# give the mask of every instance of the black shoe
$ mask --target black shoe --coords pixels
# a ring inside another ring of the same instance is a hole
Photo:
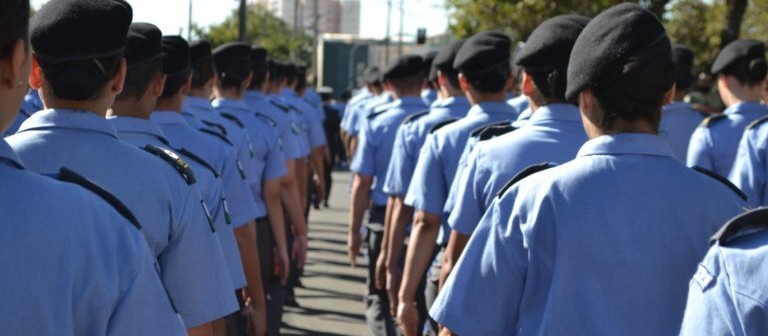
[[[294,295],[291,295],[287,297],[284,304],[285,304],[285,306],[297,308],[301,308],[300,304],[297,301]]]

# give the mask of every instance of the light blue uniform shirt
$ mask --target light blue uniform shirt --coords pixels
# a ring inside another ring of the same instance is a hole
[[[4,140],[0,140],[0,183],[3,187],[0,193],[0,217],[4,218],[0,230],[0,267],[5,275],[0,280],[0,299],[3,304],[0,310],[0,335],[186,335],[186,330],[174,311],[157,273],[155,259],[139,231],[104,200],[72,184],[59,182],[27,171],[17,156]]]
[[[404,119],[410,115],[427,108],[421,98],[412,96],[400,99],[393,102],[388,110],[377,115],[372,115],[360,135],[360,140],[353,160],[350,166],[350,170],[359,174],[374,177],[374,182],[371,193],[371,200],[374,205],[383,206],[387,204],[387,196],[383,190],[387,172],[392,154],[392,150],[398,130]]]
[[[363,104],[358,106],[357,110],[351,115],[346,129],[349,135],[353,136],[357,136],[360,131],[365,125],[367,122],[367,116],[377,109],[384,108],[385,104],[393,103],[394,99],[390,93],[385,92],[380,95],[370,99]]]
[[[286,89],[281,90],[281,96],[285,104],[288,105],[299,113],[304,120],[306,126],[309,148],[312,149],[325,145],[327,140],[322,125],[322,121],[318,116],[319,112],[311,105],[304,100],[297,96],[295,91],[286,88]]]
[[[424,102],[427,106],[431,106],[437,99],[437,91],[432,89],[421,90],[421,97]]]
[[[659,132],[667,141],[678,159],[682,162],[685,162],[691,137],[693,133],[701,123],[706,116],[702,113],[692,108],[691,104],[681,101],[677,101],[665,106],[662,111],[662,115]]]
[[[392,155],[383,188],[384,192],[389,195],[404,196],[408,190],[419,156],[420,151],[430,130],[437,124],[446,120],[463,118],[471,106],[466,97],[460,96],[436,101],[427,114],[421,116],[410,122],[403,123],[398,130],[394,144]]]
[[[530,166],[546,162],[563,163],[574,159],[581,146],[588,140],[582,124],[580,112],[576,106],[565,104],[552,104],[538,108],[526,126],[507,134],[485,141],[479,142],[470,156],[467,167],[463,170],[463,174],[456,180],[458,189],[456,203],[447,221],[452,229],[465,235],[471,235],[488,207],[501,189],[520,171]]]
[[[221,295],[223,286],[229,291],[229,286],[221,283],[221,257],[219,244],[211,230],[202,205],[202,197],[197,189],[188,185],[173,167],[159,158],[118,139],[114,127],[105,119],[91,112],[62,109],[50,109],[36,113],[22,125],[18,133],[6,139],[32,171],[45,174],[57,173],[61,166],[69,167],[115,194],[137,217],[142,226],[142,232],[159,263],[162,279],[186,326],[194,327],[221,317],[231,312],[228,298]]]
[[[729,107],[724,112],[724,116],[714,117],[709,122],[707,126],[703,124],[695,130],[691,137],[687,155],[687,166],[696,166],[713,171],[726,178],[731,170],[742,135],[747,125],[753,121],[762,117],[768,115],[768,108],[758,102],[743,102]]]
[[[272,103],[270,99],[260,91],[250,90],[244,94],[244,100],[250,109],[256,113],[262,114],[267,116],[273,120],[275,124],[274,129],[278,136],[279,143],[282,149],[282,152],[286,160],[297,159],[303,156],[299,149],[300,141],[299,135],[300,131],[297,126],[294,126],[290,117],[287,112],[282,110]]]
[[[350,123],[349,119],[356,111],[359,105],[363,104],[376,96],[369,91],[364,87],[360,92],[350,99],[347,103],[345,107],[340,126],[341,129],[348,132]]]
[[[598,137],[585,143],[574,160],[528,177],[514,185],[491,204],[430,311],[431,316],[454,332],[464,335],[671,335],[678,331],[683,317],[688,281],[707,250],[707,240],[725,221],[740,212],[744,204],[734,191],[721,182],[686,167],[677,160],[665,140],[658,135],[623,133]]]
[[[482,126],[515,117],[515,110],[503,101],[496,102],[485,102],[472,106],[465,117],[441,128],[427,136],[425,143],[422,147],[412,180],[405,198],[405,204],[434,215],[441,216],[441,229],[438,237],[439,243],[445,242],[448,235],[445,231],[447,224],[447,215],[443,211],[450,188],[458,167],[459,161],[471,132]]]
[[[45,109],[37,91],[35,90],[29,90],[26,94],[22,103],[20,111],[12,123],[4,133],[3,136],[9,136],[16,133],[22,123],[27,119],[33,114],[39,111]]]
[[[729,179],[747,195],[747,203],[750,208],[768,205],[768,158],[766,154],[766,148],[768,148],[768,126],[762,118],[755,124],[749,127],[745,131],[740,142],[733,167],[730,174]]]
[[[252,173],[254,177],[254,183],[251,184],[251,191],[256,203],[257,217],[265,217],[267,213],[262,192],[262,186],[265,181],[281,178],[287,174],[284,158],[277,143],[278,138],[272,126],[268,125],[263,118],[255,115],[248,107],[243,100],[217,99],[212,102],[214,108],[225,111],[237,119],[237,121],[243,125],[253,145],[254,159],[254,169]]]
[[[153,111],[150,120],[158,126],[168,138],[173,147],[188,149],[202,158],[218,171],[222,181],[225,200],[221,201],[226,212],[230,213],[230,219],[227,226],[228,230],[217,230],[233,284],[235,288],[243,288],[246,284],[246,279],[242,267],[238,246],[232,231],[257,218],[256,206],[247,183],[238,172],[235,161],[236,155],[232,148],[213,136],[204,133],[190,126],[182,115],[176,112],[168,111]]]
[[[286,104],[280,96],[272,94],[269,97],[271,103],[276,107],[285,113],[286,113],[290,120],[291,130],[298,144],[298,150],[300,157],[307,157],[310,152],[307,130],[307,125],[301,113],[292,108],[291,106]]]
[[[768,335],[768,283],[765,279],[768,275],[768,230],[764,219],[765,215],[761,215],[762,219],[750,223],[756,227],[742,227],[731,238],[714,243],[690,282],[688,300],[680,334],[682,336],[693,336]],[[743,216],[754,215],[749,213]]]
[[[507,103],[514,108],[518,115],[519,114],[520,114],[525,110],[529,109],[529,101],[527,96],[521,94],[507,100]]]

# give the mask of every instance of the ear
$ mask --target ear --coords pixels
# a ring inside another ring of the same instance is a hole
[[[156,78],[152,81],[151,86],[149,91],[152,96],[152,97],[157,98],[161,96],[163,92],[165,84],[167,77],[165,74],[160,74],[156,76]]]
[[[528,72],[523,72],[523,75],[521,83],[521,88],[522,94],[528,97],[531,97],[535,95],[536,89],[535,84],[534,84],[531,76],[526,73]]]
[[[460,73],[458,77],[460,89],[463,91],[461,92],[467,92],[469,89],[469,85],[466,78],[463,74]]]
[[[595,102],[594,100],[594,96],[590,90],[584,90],[579,93],[579,108],[583,116],[584,115],[589,115],[593,113],[594,109]]]
[[[241,87],[241,90],[244,91],[248,89],[249,88],[253,78],[253,72],[250,72],[246,79],[243,83]]]
[[[439,85],[442,86],[446,86],[447,81],[448,83],[447,77],[442,71],[438,70],[437,73],[437,80]]]
[[[676,91],[676,84],[673,84],[673,85],[665,94],[663,98],[662,106],[665,106],[671,103],[674,98]]]
[[[184,95],[191,91],[192,83],[192,74],[190,74],[181,89],[181,93]]]
[[[127,63],[125,59],[126,58],[122,58],[119,67],[118,72],[111,82],[110,88],[110,92],[115,95],[119,95],[122,91],[124,87],[124,82],[126,77],[127,71]]]
[[[32,65],[31,70],[29,76],[29,84],[32,89],[37,90],[42,89],[43,85],[44,78],[38,62],[36,56],[32,55]]]
[[[28,75],[26,67],[25,69],[27,54],[26,46],[24,40],[19,39],[11,45],[9,56],[0,63],[0,71],[2,71],[0,78],[2,78],[2,85],[7,87],[10,91],[21,86],[27,81]]]

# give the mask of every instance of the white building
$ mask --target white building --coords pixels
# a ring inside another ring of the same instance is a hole
[[[295,23],[298,18],[299,24],[299,28],[304,29],[308,34],[313,34],[316,28],[318,34],[332,33],[359,34],[360,22],[360,0],[253,0],[253,2],[262,4],[276,16],[284,21],[291,27],[295,27]]]

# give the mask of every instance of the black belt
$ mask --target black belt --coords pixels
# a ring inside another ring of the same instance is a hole
[[[268,217],[264,216],[265,217],[260,217],[255,219],[256,224],[269,224]]]

